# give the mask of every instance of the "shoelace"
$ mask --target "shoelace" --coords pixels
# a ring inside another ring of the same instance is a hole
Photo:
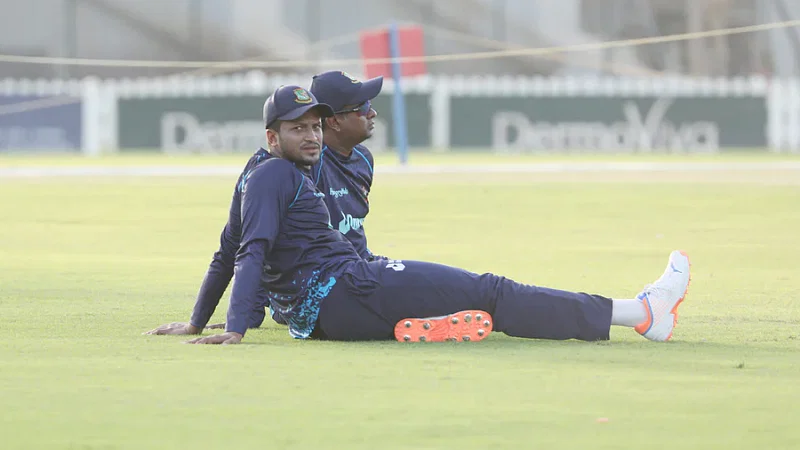
[[[661,295],[662,296],[669,296],[673,293],[671,290],[661,285],[653,284],[647,284],[642,291],[648,294],[648,297],[655,294],[657,296]]]

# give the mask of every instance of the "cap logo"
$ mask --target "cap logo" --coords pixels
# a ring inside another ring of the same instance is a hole
[[[346,72],[342,71],[342,75],[351,80],[351,82],[355,84],[360,82],[358,79]]]
[[[306,104],[311,103],[313,100],[311,96],[305,89],[301,88],[296,88],[293,92],[295,96],[295,103]]]

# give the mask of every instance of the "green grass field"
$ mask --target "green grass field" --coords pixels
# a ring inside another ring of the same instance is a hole
[[[650,343],[628,329],[613,329],[612,341],[600,343],[529,341],[494,334],[480,344],[335,343],[291,340],[284,328],[273,324],[249,333],[241,346],[189,346],[179,337],[145,336],[141,333],[164,323],[188,319],[201,278],[216,247],[235,179],[231,177],[189,178],[84,178],[0,179],[0,435],[3,449],[283,448],[304,449],[519,449],[800,449],[800,276],[800,172],[798,173],[597,175],[511,174],[452,176],[393,174],[377,178],[371,198],[373,211],[366,223],[373,251],[402,259],[422,259],[499,273],[523,282],[629,298],[661,274],[671,249],[685,249],[693,259],[693,281],[672,343]],[[77,164],[71,158],[4,158],[0,166]],[[162,164],[163,158],[102,159],[109,164]],[[242,156],[206,159],[205,163],[243,165]],[[224,320],[227,296],[213,320]]]

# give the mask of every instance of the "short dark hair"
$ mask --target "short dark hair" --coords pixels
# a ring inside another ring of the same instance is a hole
[[[266,128],[269,130],[271,130],[277,133],[278,132],[279,132],[281,120],[277,120],[273,122]]]

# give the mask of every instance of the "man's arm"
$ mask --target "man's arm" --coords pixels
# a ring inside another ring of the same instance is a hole
[[[200,334],[210,319],[219,303],[233,276],[235,255],[239,245],[241,230],[240,210],[241,206],[240,194],[238,188],[241,178],[240,177],[231,202],[229,218],[220,236],[220,247],[215,253],[203,279],[189,323],[177,322],[160,326],[146,334],[163,335]]]
[[[368,148],[362,146],[361,151],[368,163],[369,172],[367,189],[371,192],[374,179],[374,157]],[[374,254],[367,246],[365,246],[361,256],[361,258],[368,262],[380,260],[388,260],[389,258],[379,255]],[[366,230],[362,224],[362,228],[366,241]]]
[[[220,238],[220,248],[215,254],[201,285],[190,321],[190,325],[200,330],[204,328],[213,314],[222,296],[230,283],[234,273],[234,263],[240,237],[232,232],[230,221],[224,228]]]
[[[302,175],[286,161],[268,161],[251,175],[246,182],[241,201],[241,214],[242,222],[241,245],[235,259],[234,269],[235,275],[226,322],[226,333],[205,338],[193,339],[190,343],[230,344],[239,342],[248,328],[250,314],[256,304],[265,258],[277,239],[282,218],[302,185]]]

